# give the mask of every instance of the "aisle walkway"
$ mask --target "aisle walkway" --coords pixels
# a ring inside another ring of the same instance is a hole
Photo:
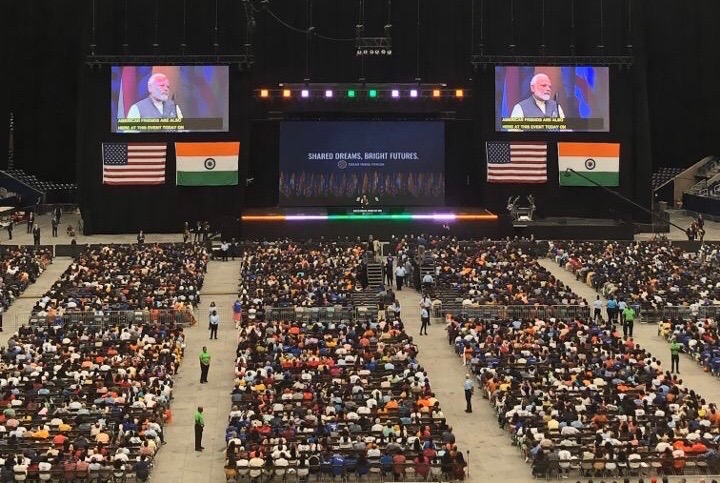
[[[236,289],[240,272],[240,260],[233,262],[211,261],[202,291],[197,326],[187,330],[187,345],[184,359],[175,383],[172,409],[174,422],[165,428],[167,443],[158,454],[152,475],[155,481],[179,483],[204,482],[216,483],[224,482],[224,432],[230,407],[230,393],[233,386],[236,337],[231,315],[231,307],[237,296]],[[198,405],[204,406],[205,426],[203,440],[204,452],[194,452],[194,414]],[[207,317],[209,305],[213,300],[219,308],[221,317],[217,340],[209,340]],[[207,385],[200,385],[199,380],[200,375],[198,355],[205,344],[212,356]]]
[[[686,355],[682,355],[680,361],[680,373],[685,386],[696,391],[709,402],[720,403],[720,385],[715,377],[703,371],[702,367]],[[669,343],[657,334],[657,324],[653,323],[644,324],[636,322],[634,326],[634,339],[636,343],[648,350],[663,363],[663,366],[667,371],[670,367],[670,354]],[[538,262],[547,269],[579,295],[585,298],[590,302],[595,299],[597,293],[588,285],[575,279],[574,275],[550,259],[542,259]],[[606,300],[601,296],[604,306]],[[606,315],[603,308],[603,317]]]
[[[5,346],[9,338],[18,329],[21,324],[26,324],[28,320],[31,310],[39,299],[49,290],[52,285],[68,267],[73,259],[66,257],[55,257],[53,261],[38,278],[35,283],[30,285],[10,307],[3,317],[3,331],[0,335],[0,345]]]
[[[475,482],[496,481],[519,483],[533,482],[529,465],[524,462],[518,449],[512,446],[510,435],[499,428],[496,415],[488,401],[480,396],[480,392],[476,387],[472,414],[465,413],[465,402],[463,384],[466,371],[453,349],[448,343],[444,323],[432,323],[428,329],[428,336],[419,336],[419,308],[420,296],[416,291],[407,288],[396,293],[402,309],[402,317],[407,331],[418,345],[419,351],[418,359],[427,372],[434,392],[440,403],[448,424],[453,427],[458,449],[462,451],[469,462],[470,477],[467,481]]]

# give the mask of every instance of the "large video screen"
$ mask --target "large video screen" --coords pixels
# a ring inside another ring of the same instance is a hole
[[[495,72],[495,100],[496,130],[501,131],[516,131],[605,132],[609,131],[609,67],[575,66],[497,66]]]
[[[228,102],[229,86],[227,66],[113,66],[111,73],[111,132],[124,133],[167,132],[221,132],[228,131]]]
[[[280,155],[279,200],[281,206],[345,206],[371,209],[392,206],[442,205],[444,201],[445,181],[444,173],[445,129],[443,122],[416,122],[412,121],[382,122],[361,121],[313,122],[281,122],[280,131]]]

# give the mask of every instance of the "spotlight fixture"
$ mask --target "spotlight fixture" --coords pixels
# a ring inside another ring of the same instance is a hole
[[[284,89],[283,92],[283,97],[286,98],[290,98],[291,96],[291,90],[288,89]]]
[[[410,97],[413,98],[417,98],[418,96],[418,91],[416,89],[412,89],[410,92]]]
[[[399,98],[400,96],[399,90],[397,89],[393,89],[391,92],[391,96],[394,98]]]
[[[260,97],[263,98],[267,98],[269,97],[269,93],[268,89],[261,89],[260,92]]]
[[[301,97],[304,98],[308,98],[309,96],[309,90],[305,89],[301,90]]]
[[[328,98],[332,98],[333,96],[333,91],[331,90],[326,90],[325,93],[325,97]]]

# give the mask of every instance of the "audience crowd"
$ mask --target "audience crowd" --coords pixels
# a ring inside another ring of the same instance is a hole
[[[583,319],[482,320],[454,316],[448,322],[449,342],[478,375],[479,381],[497,412],[499,425],[513,435],[513,440],[532,461],[534,475],[565,476],[573,471],[586,476],[613,476],[655,472],[662,474],[682,473],[688,466],[719,468],[717,450],[720,439],[720,409],[683,385],[682,379],[664,370],[660,361],[634,343],[633,338],[623,338],[615,329]]]
[[[183,327],[176,318],[142,318],[135,323],[94,325],[73,321],[62,315],[73,311],[142,310],[190,308],[198,303],[208,256],[204,248],[175,245],[116,245],[86,249],[35,306],[36,314],[47,315],[47,323],[21,327],[0,352],[0,404],[4,409],[0,417],[0,481],[93,479],[121,481],[127,474],[145,482],[149,476],[152,459],[164,441],[163,426],[171,417],[170,406],[174,377],[182,359],[185,345]]]
[[[34,283],[37,278],[52,261],[52,251],[36,247],[6,246],[0,253],[0,313],[6,311],[13,302],[30,284]]]
[[[207,268],[208,250],[201,245],[165,244],[145,245],[112,245],[88,248],[82,252],[33,308],[33,314],[51,319],[70,311],[102,312],[132,310],[180,310],[193,309],[200,301],[200,291]]]
[[[239,298],[244,307],[257,309],[264,306],[281,307],[310,307],[344,305],[349,305],[351,294],[367,285],[364,255],[367,248],[361,243],[320,242],[304,244],[286,241],[248,245],[244,248]]]
[[[284,475],[294,471],[300,478],[311,474],[341,476],[375,474],[399,479],[442,475],[463,479],[466,464],[432,389],[427,374],[417,360],[418,350],[399,317],[377,321],[376,316],[363,320],[348,320],[337,312],[335,318],[288,321],[269,320],[261,310],[245,310],[239,321],[235,386],[231,393],[232,406],[226,431],[226,475],[230,478]],[[357,262],[362,256],[362,247],[358,245],[348,248],[323,244],[313,250],[290,244],[268,244],[244,255],[246,265],[242,281],[247,303],[321,305],[346,299],[334,298],[355,289]]]
[[[707,306],[720,304],[720,251],[715,248],[705,248],[697,254],[685,252],[666,240],[647,241],[584,241],[551,243],[549,253],[560,265],[573,272],[578,279],[585,282],[604,295],[639,304],[642,310],[649,310],[672,306]]]

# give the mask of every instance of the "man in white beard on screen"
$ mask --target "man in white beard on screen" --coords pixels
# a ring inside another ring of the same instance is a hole
[[[170,97],[170,82],[166,75],[161,73],[155,73],[149,79],[147,85],[149,95],[142,100],[132,105],[128,113],[128,119],[150,118],[179,119],[183,117],[180,108]]]
[[[544,117],[565,119],[563,110],[557,101],[557,95],[552,99],[552,84],[549,77],[546,74],[540,73],[532,77],[530,85],[531,96],[518,103],[514,106],[510,116],[512,118],[542,118]]]

